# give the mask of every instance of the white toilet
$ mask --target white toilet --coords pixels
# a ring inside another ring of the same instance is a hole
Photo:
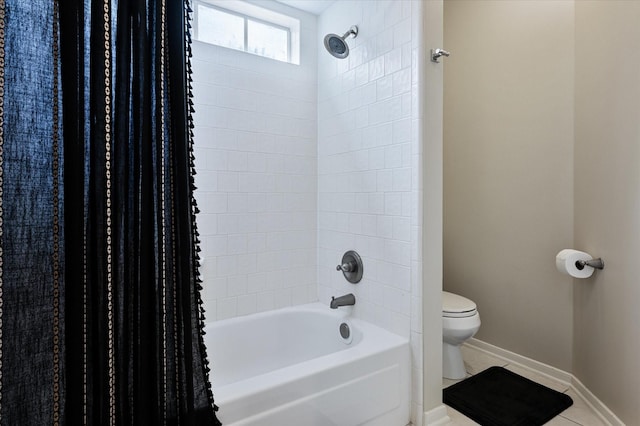
[[[466,372],[460,348],[460,345],[476,334],[481,324],[479,314],[475,303],[467,298],[451,293],[443,291],[443,303],[442,307],[443,323],[443,377],[450,379],[461,379],[466,376]]]

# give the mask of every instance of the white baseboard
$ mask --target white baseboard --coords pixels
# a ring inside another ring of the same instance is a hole
[[[444,404],[423,413],[423,426],[436,426],[447,425],[452,421],[448,416],[446,407]]]
[[[478,350],[488,353],[493,356],[536,372],[557,381],[559,381],[568,386],[572,383],[572,374],[566,372],[546,364],[501,348],[477,339],[471,337],[465,344]]]
[[[587,388],[584,385],[579,379],[572,375],[571,389],[578,394],[583,401],[596,413],[605,424],[612,426],[624,426],[624,423],[601,401]]]
[[[572,374],[532,359],[498,347],[480,340],[473,338],[468,340],[465,344],[474,349],[486,353],[503,360],[511,364],[516,364],[537,373],[568,385],[594,412],[607,426],[625,426],[623,422],[601,401]]]

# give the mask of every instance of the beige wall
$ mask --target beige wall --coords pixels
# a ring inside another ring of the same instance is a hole
[[[576,1],[576,8],[575,194],[575,246],[604,258],[606,268],[589,281],[576,282],[574,289],[574,374],[628,425],[638,424],[640,417],[640,367],[638,363],[640,314],[640,282],[637,271],[640,257],[640,54],[640,1]]]
[[[640,27],[640,1],[485,1],[445,0],[445,45],[453,54],[445,62],[444,159],[444,288],[469,297],[478,303],[483,322],[478,338],[573,373],[578,379],[626,424],[635,424],[640,417],[640,369],[637,364],[640,287],[636,271],[640,250]],[[571,281],[554,271],[553,256],[563,247],[574,247],[605,258],[606,269],[588,280]]]
[[[510,1],[444,0],[444,47],[452,53],[444,62],[444,289],[472,298],[478,305],[482,323],[477,338],[565,370],[571,371],[573,314],[572,280],[555,271],[554,257],[560,249],[573,246],[573,190],[574,12],[573,1]]]

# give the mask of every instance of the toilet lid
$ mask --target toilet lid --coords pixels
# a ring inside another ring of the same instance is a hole
[[[474,302],[462,296],[455,294],[443,291],[443,301],[442,306],[443,316],[448,317],[468,317],[474,315],[476,312],[477,307]]]

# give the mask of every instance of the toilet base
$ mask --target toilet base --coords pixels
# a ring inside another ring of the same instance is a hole
[[[465,378],[467,374],[462,356],[461,350],[459,344],[458,346],[443,342],[443,376],[444,378],[456,380]]]

